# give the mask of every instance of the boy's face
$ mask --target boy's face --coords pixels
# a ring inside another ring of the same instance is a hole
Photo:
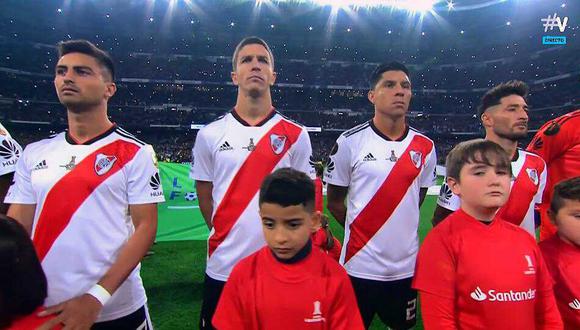
[[[580,201],[565,199],[563,199],[563,205],[555,214],[549,209],[549,215],[552,220],[558,227],[558,235],[565,241],[580,246]]]
[[[271,203],[262,203],[260,206],[260,213],[265,240],[270,248],[279,259],[289,259],[295,256],[306,244],[314,230],[320,216],[318,212],[314,213],[307,212],[303,205],[295,205],[284,207],[280,205]]]
[[[448,184],[452,191],[461,198],[462,207],[470,209],[496,209],[504,205],[508,198],[510,189],[510,182],[511,178],[508,170],[498,168],[482,163],[473,162],[475,163],[466,163],[460,171],[460,182],[453,178],[448,178]]]

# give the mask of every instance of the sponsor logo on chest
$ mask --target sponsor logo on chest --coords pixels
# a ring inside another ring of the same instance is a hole
[[[475,290],[470,293],[470,297],[474,300],[480,302],[486,301],[493,302],[518,302],[530,300],[534,300],[536,295],[536,289],[530,289],[526,291],[515,291],[511,290],[507,291],[500,291],[492,289],[488,290],[485,293],[478,285]]]

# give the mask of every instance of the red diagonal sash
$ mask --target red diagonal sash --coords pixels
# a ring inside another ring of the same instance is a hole
[[[111,176],[124,167],[135,155],[139,149],[138,145],[119,140],[100,148],[86,157],[69,172],[60,179],[49,191],[43,204],[34,233],[33,241],[38,257],[42,261],[56,240],[70,222],[73,215],[98,186]],[[115,156],[117,159],[109,171],[100,176],[95,172],[95,162],[96,156],[101,153],[110,156]]]
[[[432,149],[432,145],[429,140],[421,136],[417,135],[413,139],[375,194],[355,219],[350,226],[350,234],[346,250],[345,263],[349,261],[355,254],[361,250],[383,225],[387,222],[415,179],[420,173],[427,156]],[[412,161],[410,151],[421,152],[421,165],[418,169]]]
[[[235,223],[251,201],[258,191],[264,178],[273,171],[275,167],[291,147],[297,141],[302,129],[298,126],[282,120],[276,124],[260,139],[255,148],[246,159],[236,174],[229,186],[221,202],[218,206],[213,218],[214,234],[209,238],[208,247],[208,255],[210,256],[225,239]],[[273,134],[286,137],[286,141],[283,148],[279,153],[275,153],[270,136]]]
[[[536,193],[538,192],[541,174],[544,169],[543,163],[532,157],[526,155],[526,159],[517,177],[512,186],[508,200],[504,206],[498,211],[498,216],[511,223],[520,226],[524,219]],[[536,185],[529,176],[527,169],[532,169],[536,170],[537,180],[538,184]]]

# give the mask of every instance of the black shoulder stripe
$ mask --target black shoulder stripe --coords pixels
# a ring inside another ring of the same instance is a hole
[[[128,139],[132,140],[141,146],[146,145],[146,143],[138,139],[134,136],[133,135],[122,130],[118,128],[118,129],[115,130],[116,133]]]
[[[361,131],[370,126],[370,122],[365,122],[365,123],[358,125],[351,129],[344,132],[343,135],[344,137],[348,137]]]

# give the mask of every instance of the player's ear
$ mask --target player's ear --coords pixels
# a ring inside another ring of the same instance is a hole
[[[549,218],[554,225],[557,225],[556,217],[556,213],[554,213],[554,211],[550,208],[549,207],[547,213]]]
[[[277,77],[277,72],[274,72],[273,70],[272,75],[272,79],[270,83],[270,86],[273,86],[275,84]]]
[[[367,95],[368,100],[373,104],[375,104],[374,99],[375,99],[375,95],[374,90],[370,89]]]
[[[112,82],[108,83],[105,91],[105,96],[108,101],[116,92],[117,90],[116,84]]]
[[[492,118],[488,112],[486,111],[481,114],[480,120],[483,126],[485,127],[489,127],[493,126],[493,122]]]
[[[460,196],[460,191],[461,191],[460,187],[459,180],[456,179],[451,177],[447,177],[447,181],[446,181],[448,186],[454,194]]]
[[[231,78],[234,85],[238,86],[238,80],[236,72],[231,72]]]

